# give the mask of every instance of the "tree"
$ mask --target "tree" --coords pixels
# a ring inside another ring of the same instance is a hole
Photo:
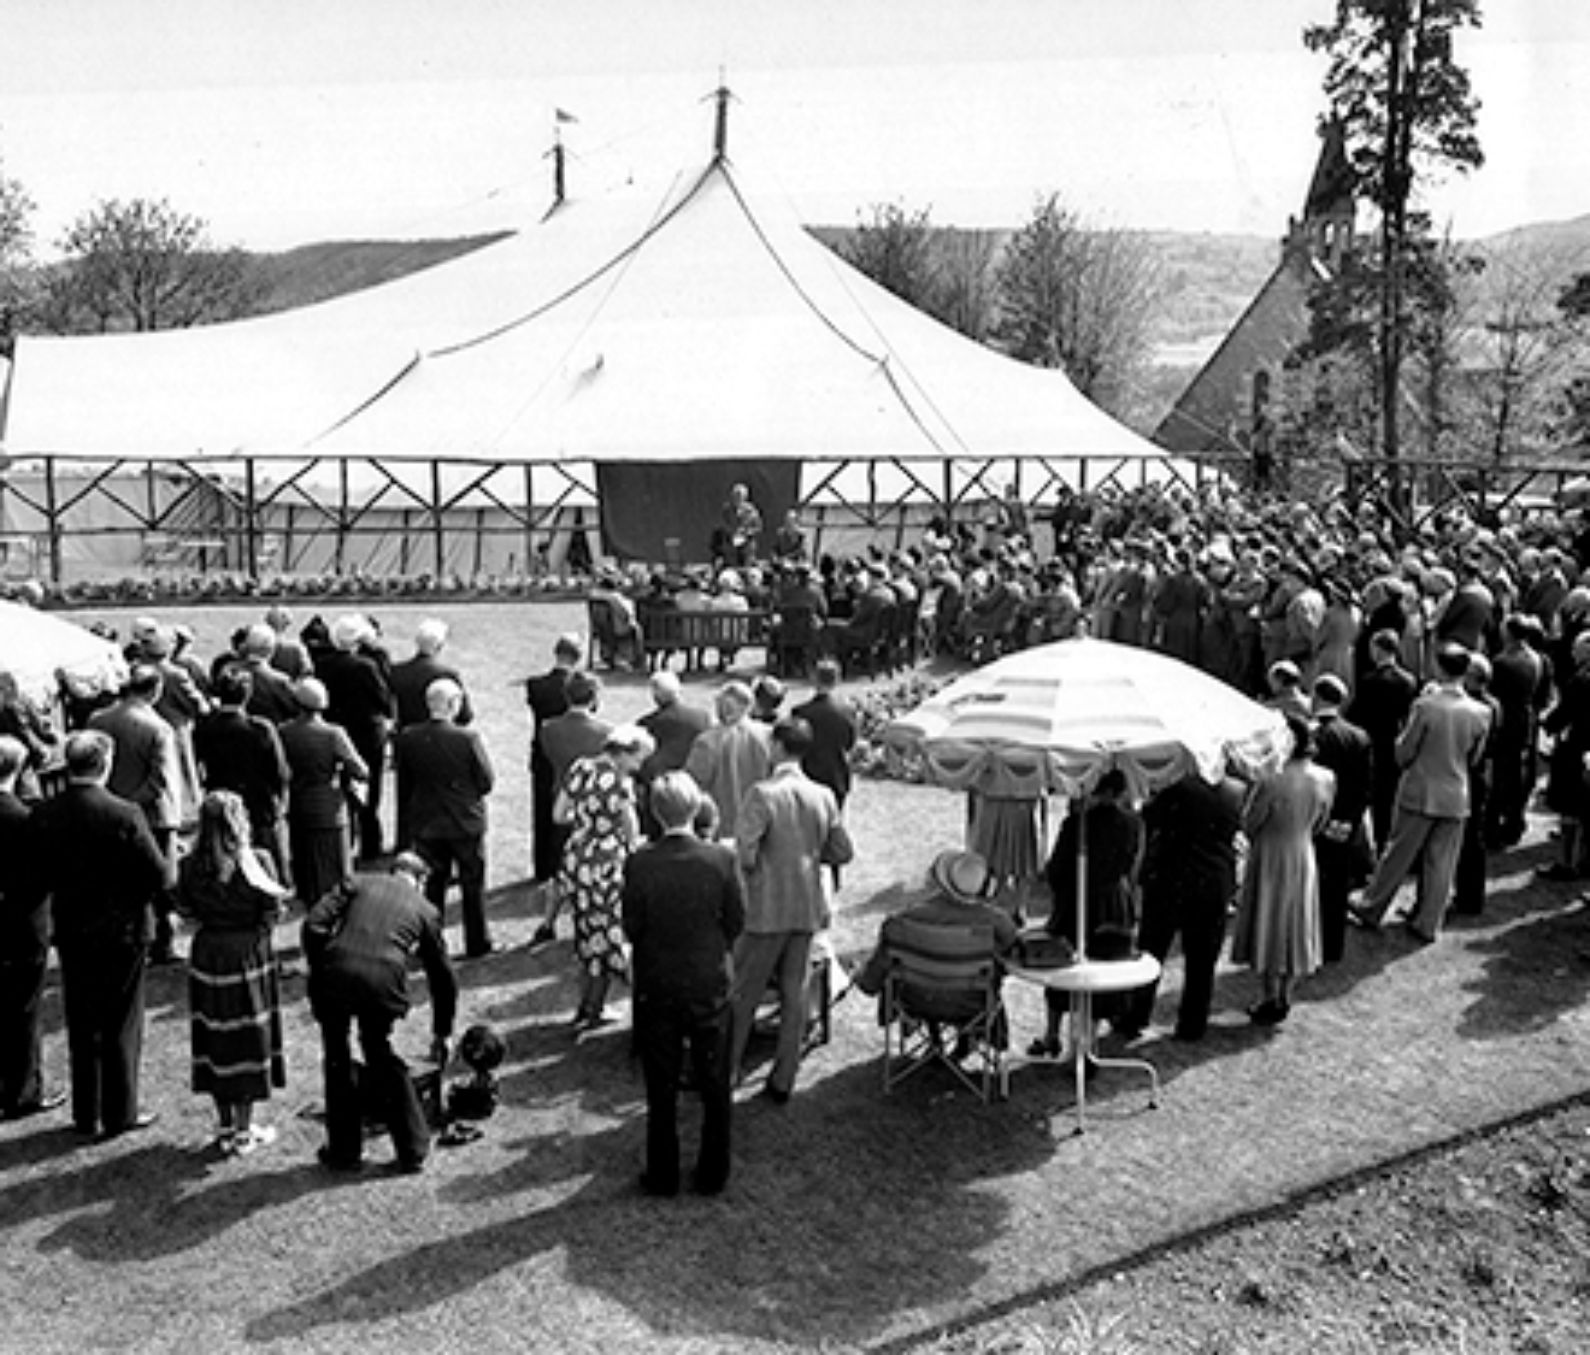
[[[1382,449],[1389,462],[1398,458],[1402,366],[1409,335],[1407,293],[1410,259],[1417,243],[1428,238],[1429,218],[1418,206],[1418,188],[1446,169],[1464,173],[1484,163],[1475,129],[1478,107],[1467,72],[1454,59],[1453,40],[1457,30],[1480,25],[1479,0],[1338,0],[1334,21],[1305,28],[1304,44],[1330,58],[1324,84],[1333,117],[1341,123],[1359,192],[1373,202],[1380,215],[1379,254],[1374,263],[1379,312],[1375,323]],[[1393,497],[1400,498],[1400,488],[1394,480]]]
[[[49,280],[48,311],[55,328],[82,328],[84,321],[102,330],[131,329],[140,332],[234,318],[249,313],[258,301],[262,285],[247,255],[236,249],[218,249],[209,242],[205,221],[175,210],[167,200],[135,199],[127,202],[103,201],[78,219],[59,243],[65,259]]]
[[[1036,365],[1062,368],[1083,394],[1113,413],[1123,413],[1149,349],[1149,326],[1156,302],[1158,270],[1143,237],[1116,230],[1090,229],[1053,194],[1038,202],[1029,221],[1013,236],[995,269],[997,308],[993,336],[1009,355]]]
[[[876,204],[871,209],[871,221],[861,221],[853,233],[839,246],[840,255],[865,275],[908,303],[931,312],[938,286],[929,208],[911,212],[897,204]]]
[[[932,311],[943,323],[975,341],[982,342],[986,339],[995,309],[994,261],[997,251],[997,236],[992,231],[949,229],[936,233],[938,288]]]
[[[30,263],[32,236],[30,218],[36,206],[20,182],[5,175],[3,161],[0,161],[0,355],[9,354],[21,316],[29,309],[33,293]]]

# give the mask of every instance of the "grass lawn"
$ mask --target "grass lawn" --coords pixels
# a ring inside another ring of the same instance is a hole
[[[462,968],[461,1024],[490,1020],[509,1038],[503,1106],[478,1143],[438,1151],[423,1177],[329,1178],[318,1170],[319,1043],[302,998],[295,923],[277,935],[287,965],[288,1088],[263,1109],[282,1139],[248,1160],[221,1160],[207,1151],[212,1108],[188,1091],[185,977],[174,969],[151,978],[144,1100],[161,1118],[149,1133],[80,1148],[61,1114],[0,1127],[0,1306],[28,1317],[0,1332],[0,1350],[437,1350],[660,1351],[905,1348],[947,1326],[1001,1318],[1179,1237],[1590,1085],[1590,1051],[1582,1005],[1590,970],[1578,957],[1590,936],[1571,891],[1528,886],[1528,871],[1549,850],[1538,837],[1498,863],[1486,917],[1419,951],[1392,937],[1353,937],[1348,961],[1307,985],[1286,1027],[1259,1032],[1240,1015],[1254,991],[1248,975],[1222,969],[1214,1030],[1201,1046],[1164,1038],[1180,982],[1173,959],[1154,1031],[1138,1044],[1165,1082],[1160,1108],[1148,1110],[1140,1078],[1105,1074],[1089,1099],[1090,1133],[1073,1138],[1070,1084],[1053,1069],[1018,1068],[1009,1101],[986,1108],[935,1073],[882,1096],[879,1034],[867,1001],[853,994],[836,1007],[834,1041],[811,1055],[789,1107],[748,1100],[736,1111],[734,1176],[723,1198],[651,1201],[634,1190],[643,1147],[644,1096],[623,1025],[572,1037],[573,971],[567,942],[532,955],[521,948],[535,925],[520,883],[528,867],[528,728],[519,679],[547,666],[553,636],[582,620],[572,604],[483,604],[448,608],[453,644],[499,772],[491,844],[493,932],[511,950]],[[870,947],[880,917],[916,893],[933,852],[960,839],[963,803],[942,790],[869,781],[859,784],[849,814],[859,853],[838,901],[837,945],[852,955]],[[186,611],[206,655],[258,608]],[[605,713],[629,718],[647,707],[643,679],[610,680]],[[392,606],[378,615],[398,657],[425,608]],[[1042,1021],[1035,993],[1012,989],[1014,1040],[1022,1046]],[[57,995],[51,987],[47,1057],[56,1082],[66,1076]],[[406,1048],[423,1050],[429,1025],[422,1011],[406,1023]],[[705,702],[713,683],[701,678],[688,691]]]

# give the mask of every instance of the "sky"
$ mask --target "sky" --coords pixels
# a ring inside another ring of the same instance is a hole
[[[275,250],[320,240],[457,235],[530,223],[550,201],[546,150],[562,135],[573,195],[592,195],[703,161],[711,148],[713,88],[731,88],[730,158],[762,191],[780,194],[809,223],[849,225],[883,203],[928,210],[936,225],[1018,225],[1050,193],[1100,225],[1278,235],[1301,205],[1316,154],[1324,60],[1302,47],[1302,27],[1331,17],[1336,0],[2,0],[0,7],[0,169],[33,197],[35,245],[45,257],[71,221],[102,199],[161,198],[207,222],[216,244]],[[1437,190],[1431,207],[1462,238],[1590,212],[1590,5],[1583,0],[1482,0],[1485,27],[1465,33],[1457,54],[1475,80],[1486,167]],[[578,119],[555,127],[556,108]]]

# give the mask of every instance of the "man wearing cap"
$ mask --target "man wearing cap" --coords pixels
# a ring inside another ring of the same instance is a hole
[[[1010,914],[990,901],[996,885],[983,858],[972,851],[947,850],[939,853],[930,867],[928,882],[933,891],[927,899],[889,916],[881,924],[876,946],[854,980],[858,989],[869,994],[881,993],[890,963],[889,947],[898,922],[952,927],[985,926],[991,930],[994,956],[1003,956],[1013,948],[1018,938],[1018,929]]]
[[[1417,909],[1404,926],[1415,940],[1428,944],[1438,936],[1451,896],[1464,823],[1470,811],[1470,774],[1483,756],[1491,719],[1490,709],[1470,698],[1461,685],[1470,662],[1469,652],[1451,644],[1436,651],[1438,683],[1415,701],[1405,728],[1396,743],[1396,758],[1402,770],[1391,837],[1360,905],[1349,916],[1368,928],[1378,928],[1405,876],[1422,854]]]
[[[775,976],[780,994],[778,1047],[764,1095],[779,1105],[789,1100],[797,1074],[806,1027],[806,994],[813,934],[829,925],[832,916],[822,874],[822,865],[843,865],[854,856],[833,792],[809,779],[799,765],[811,742],[810,726],[798,719],[784,719],[772,728],[772,772],[747,790],[732,835],[746,887],[746,928],[735,947],[734,1040],[730,1069],[739,1069],[759,1004]]]
[[[1314,843],[1318,869],[1322,956],[1325,963],[1337,963],[1344,956],[1348,905],[1350,892],[1364,883],[1374,862],[1368,827],[1368,811],[1373,788],[1374,750],[1368,734],[1340,714],[1347,697],[1346,685],[1335,674],[1323,674],[1313,684],[1313,703],[1316,722],[1315,763],[1336,775],[1336,788],[1329,819]]]
[[[702,1098],[703,1120],[693,1185],[700,1194],[718,1194],[726,1185],[730,1170],[732,1008],[729,1000],[733,973],[731,950],[744,925],[744,892],[732,852],[721,846],[699,840],[691,826],[702,795],[687,774],[670,770],[653,787],[652,802],[661,833],[659,840],[632,853],[625,863],[622,890],[622,927],[632,947],[635,1034],[645,1078],[648,1110],[646,1168],[640,1184],[646,1194],[674,1195],[679,1187],[678,1094],[687,1051],[695,1085]]]
[[[42,887],[49,895],[53,938],[60,964],[71,1071],[72,1119],[78,1134],[111,1137],[148,1126],[155,1116],[140,1111],[139,1074],[144,1031],[145,964],[155,928],[151,904],[174,886],[175,874],[169,859],[156,842],[144,813],[107,788],[116,749],[110,735],[91,729],[69,735],[65,748],[67,789],[34,808],[29,833]]]
[[[440,678],[431,684],[425,695],[430,718],[399,733],[394,745],[394,765],[402,799],[397,810],[412,837],[401,845],[416,849],[431,871],[425,894],[445,923],[445,898],[455,869],[460,887],[466,957],[478,958],[493,952],[484,907],[486,861],[487,797],[493,789],[495,775],[480,733],[458,725],[464,697],[461,687],[450,678]]]
[[[408,973],[410,961],[417,956],[426,974],[432,1011],[432,1058],[445,1067],[456,1012],[458,989],[442,937],[440,916],[420,891],[428,872],[421,857],[404,851],[394,858],[389,875],[360,874],[316,903],[302,925],[303,950],[309,966],[308,997],[323,1040],[327,1141],[318,1153],[321,1163],[332,1171],[356,1171],[361,1163],[363,1141],[360,1086],[355,1076],[350,1040],[352,1026],[358,1025],[367,1098],[379,1106],[394,1146],[398,1172],[421,1172],[430,1149],[430,1130],[404,1060],[391,1047],[392,1027],[409,1012]]]

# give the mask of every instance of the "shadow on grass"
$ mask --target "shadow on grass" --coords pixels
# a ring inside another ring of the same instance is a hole
[[[213,1150],[185,1148],[169,1142],[151,1141],[132,1150],[84,1161],[82,1156],[107,1153],[104,1147],[84,1145],[69,1129],[44,1131],[5,1145],[0,1170],[59,1159],[61,1169],[13,1184],[0,1191],[0,1215],[10,1228],[34,1219],[62,1215],[64,1220],[38,1242],[40,1252],[65,1251],[95,1263],[135,1263],[202,1248],[256,1212],[282,1206],[303,1195],[326,1189],[328,1177],[313,1164],[298,1164],[273,1173],[239,1175],[222,1169],[227,1165]],[[214,1174],[213,1185],[201,1184]]]
[[[1484,958],[1480,973],[1465,986],[1475,999],[1463,1013],[1457,1034],[1468,1039],[1508,1038],[1542,1029],[1556,1022],[1563,1013],[1579,1008],[1590,993],[1590,912],[1582,901],[1576,900],[1551,912],[1532,915],[1485,938],[1469,941],[1470,949]]]
[[[894,1312],[944,1305],[984,1281],[979,1255],[1007,1226],[1006,1205],[984,1184],[1032,1169],[1056,1150],[1049,1131],[1002,1105],[984,1107],[928,1072],[893,1096],[882,1097],[874,1059],[802,1084],[789,1106],[743,1101],[735,1111],[735,1171],[725,1195],[649,1200],[635,1188],[645,1140],[638,1075],[631,1080],[631,1115],[595,1132],[553,1132],[509,1145],[509,1166],[444,1187],[454,1202],[466,1204],[539,1191],[551,1204],[390,1257],[320,1293],[255,1319],[245,1331],[251,1341],[312,1340],[320,1327],[379,1322],[449,1304],[500,1274],[554,1251],[571,1286],[603,1294],[657,1333],[703,1339],[781,1340],[802,1346],[847,1345],[888,1330]],[[622,1030],[572,1047],[566,1033],[535,1025],[514,1031],[515,1048],[533,1064],[538,1098],[569,1101],[574,1115],[613,1114],[620,1106],[591,1101],[582,1087],[611,1085],[618,1079],[593,1077],[590,1062],[625,1062],[628,1039]],[[693,1156],[696,1104],[687,1096],[680,1107],[686,1161]]]

